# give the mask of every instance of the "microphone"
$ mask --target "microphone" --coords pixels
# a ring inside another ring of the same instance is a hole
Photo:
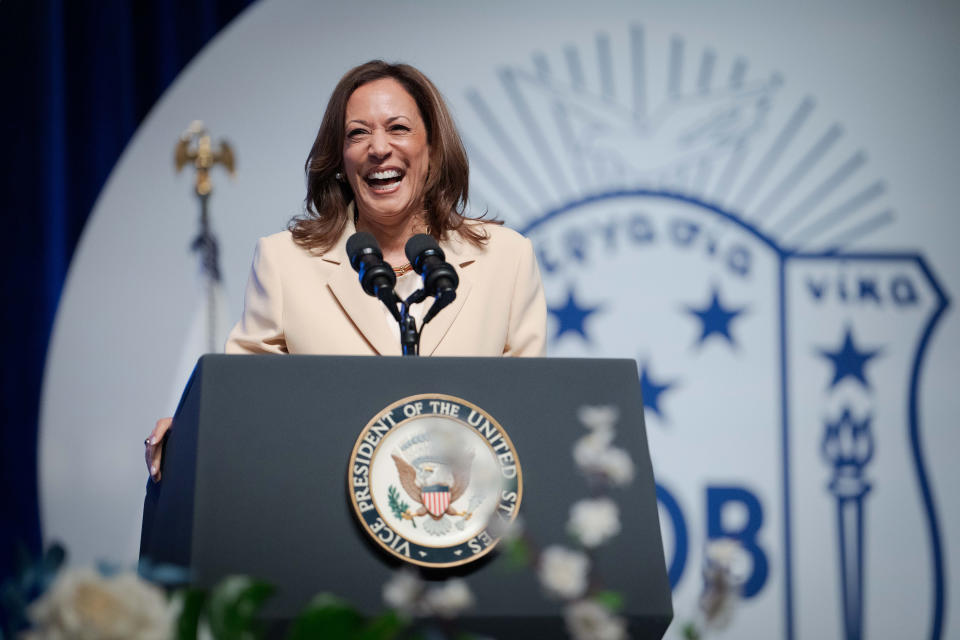
[[[425,294],[435,298],[435,302],[432,306],[423,320],[424,324],[434,317],[442,308],[450,304],[456,297],[456,289],[459,283],[459,278],[454,267],[445,261],[445,255],[435,239],[431,236],[426,234],[418,234],[411,237],[405,245],[405,253],[414,270],[423,277]]]
[[[382,253],[374,236],[367,232],[357,232],[348,239],[346,245],[346,251],[352,268],[358,272],[361,286],[367,294],[378,298],[390,309],[392,314],[399,320],[399,314],[396,309],[397,297],[394,291],[394,287],[396,283],[396,275],[391,266],[383,261]]]

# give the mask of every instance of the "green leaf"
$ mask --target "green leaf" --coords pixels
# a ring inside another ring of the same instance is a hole
[[[311,640],[315,638],[322,638],[326,640],[352,640],[357,637],[361,630],[364,621],[362,616],[348,602],[329,593],[321,593],[314,597],[303,612],[295,619],[287,636],[287,640]]]
[[[397,638],[404,630],[408,624],[406,620],[400,616],[394,611],[389,611],[370,621],[364,628],[361,633],[357,636],[357,640],[391,640]]]
[[[506,542],[505,557],[507,567],[514,570],[523,569],[529,566],[531,556],[529,548],[525,541],[521,537],[513,540]]]
[[[682,630],[683,638],[686,640],[700,640],[701,635],[695,624],[692,622],[688,622],[683,626]]]
[[[604,590],[593,595],[592,599],[603,605],[612,612],[616,613],[623,609],[624,602],[623,597],[620,592],[612,590]]]
[[[176,622],[176,640],[196,640],[201,613],[207,600],[207,593],[199,588],[186,588],[173,593],[172,600],[180,606],[180,613]]]
[[[274,588],[267,583],[244,576],[229,576],[221,581],[214,589],[208,602],[207,616],[213,636],[219,640],[246,640],[261,637],[261,630],[256,618],[265,601],[274,593]]]

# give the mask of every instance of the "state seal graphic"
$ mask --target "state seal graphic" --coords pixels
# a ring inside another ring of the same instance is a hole
[[[424,394],[401,399],[380,412],[362,429],[351,454],[348,469],[348,489],[351,502],[363,529],[380,547],[401,560],[422,566],[442,568],[468,564],[492,551],[506,527],[516,516],[522,499],[522,474],[518,454],[503,427],[482,409],[462,399],[442,394]]]

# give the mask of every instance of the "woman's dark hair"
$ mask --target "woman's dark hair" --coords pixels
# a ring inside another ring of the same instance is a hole
[[[308,249],[328,250],[342,234],[347,222],[347,205],[355,197],[347,180],[337,180],[335,175],[343,170],[342,161],[345,132],[345,117],[347,102],[356,89],[375,80],[392,78],[399,82],[415,101],[426,127],[430,158],[429,170],[424,190],[424,203],[427,225],[431,234],[440,241],[448,231],[457,230],[467,241],[479,246],[485,242],[486,234],[475,225],[467,224],[464,213],[467,201],[469,168],[467,156],[451,116],[439,91],[427,77],[414,67],[404,64],[390,64],[380,60],[374,60],[351,69],[343,76],[332,92],[320,128],[305,164],[307,191],[304,214],[291,220],[288,228],[297,244]]]

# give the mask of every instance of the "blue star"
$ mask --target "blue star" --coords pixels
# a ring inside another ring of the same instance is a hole
[[[647,363],[641,364],[641,375],[640,379],[642,399],[644,408],[650,410],[662,419],[666,419],[659,405],[660,395],[675,386],[675,383],[665,382],[661,384],[656,383],[651,377]]]
[[[880,349],[872,350],[861,350],[854,344],[851,327],[847,326],[842,344],[837,351],[829,351],[825,349],[819,350],[819,354],[831,361],[834,367],[834,374],[829,388],[834,387],[847,377],[853,377],[869,389],[870,387],[865,375],[864,368],[867,362],[882,352]]]
[[[718,289],[713,286],[710,301],[705,308],[700,309],[690,306],[686,309],[688,313],[697,317],[702,322],[702,328],[698,343],[702,345],[709,336],[717,334],[726,339],[732,346],[736,343],[730,332],[730,322],[746,310],[743,308],[726,307],[720,302]]]
[[[590,341],[584,326],[587,318],[602,307],[579,306],[574,296],[574,291],[571,286],[568,291],[568,298],[563,307],[548,307],[548,312],[557,319],[557,331],[553,337],[554,341],[558,340],[561,336],[569,332],[578,334],[586,341]]]

